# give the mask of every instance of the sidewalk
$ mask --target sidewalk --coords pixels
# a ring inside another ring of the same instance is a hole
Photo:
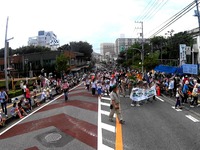
[[[13,101],[18,102],[19,102],[19,101],[23,96],[24,98],[24,95],[20,95],[15,97],[14,96],[11,100],[11,103],[7,103],[7,116],[8,114],[7,118],[3,112],[2,111],[2,107],[0,110],[2,117],[6,119],[6,124],[5,122],[6,125],[15,120],[17,119],[12,117],[14,116],[12,116],[10,111],[13,105]],[[38,92],[37,95],[36,95],[40,102],[41,103],[43,102],[40,100],[41,92]],[[36,107],[34,102],[32,98],[31,97],[33,109],[33,111],[35,107]],[[56,94],[55,90],[53,93],[52,91],[54,97]],[[16,97],[18,99],[19,100],[15,101]],[[2,127],[1,125],[0,127]]]

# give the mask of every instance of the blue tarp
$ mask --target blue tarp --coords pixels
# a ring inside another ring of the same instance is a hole
[[[161,65],[157,66],[153,69],[158,72],[172,73],[175,74],[173,73],[177,73],[177,67],[168,66]]]

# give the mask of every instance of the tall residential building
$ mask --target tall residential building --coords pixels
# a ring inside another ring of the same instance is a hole
[[[29,37],[28,43],[29,47],[30,45],[39,46],[43,46],[51,48],[51,50],[57,50],[57,48],[59,45],[59,41],[57,40],[57,36],[51,31],[46,32],[44,31],[38,31],[38,35],[34,37]]]
[[[115,54],[115,49],[114,51],[115,44],[113,43],[101,43],[100,46],[100,53],[103,57],[104,59],[105,57],[105,55],[108,51],[110,54],[110,55],[114,56]]]
[[[136,38],[117,38],[115,42],[115,54],[119,55],[118,54],[122,51],[125,50],[136,42],[142,42],[142,39]]]

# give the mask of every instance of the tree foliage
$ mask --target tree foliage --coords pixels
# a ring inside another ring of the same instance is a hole
[[[68,64],[69,58],[63,54],[59,55],[56,59],[56,70],[59,72],[66,71],[68,69],[69,65]]]
[[[91,60],[93,49],[92,50],[92,45],[88,44],[90,43],[80,41],[78,42],[70,42],[70,44],[65,44],[59,47],[58,50],[62,50],[61,51],[65,50],[77,52],[83,53],[86,60],[89,61]]]
[[[14,52],[11,53],[16,54],[26,54],[33,53],[42,52],[46,52],[51,51],[51,49],[47,47],[41,46],[25,46],[18,48],[12,51]]]
[[[92,45],[88,44],[90,43],[80,41],[78,42],[70,42],[71,50],[77,52],[83,53],[87,61],[90,61],[92,56],[93,48],[92,50]]]

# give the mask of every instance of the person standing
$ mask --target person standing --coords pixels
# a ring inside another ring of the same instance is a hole
[[[186,80],[183,86],[182,91],[184,95],[184,98],[182,99],[182,103],[189,103],[187,102],[188,96],[189,87],[188,86],[189,82],[190,81]]]
[[[174,79],[171,78],[169,82],[168,88],[170,97],[174,96],[173,95],[174,87]]]
[[[91,83],[92,95],[95,95],[96,87],[97,87],[95,79],[93,79],[93,81]]]
[[[6,115],[7,118],[7,106],[8,96],[4,89],[3,88],[2,86],[0,89],[0,100],[3,113]]]
[[[177,89],[176,93],[175,97],[176,95],[176,100],[175,109],[180,108],[178,109],[182,109],[181,105],[181,101],[180,98],[184,97],[184,94],[182,92],[182,88],[180,85]],[[178,107],[177,108],[177,106],[178,106]]]
[[[26,93],[26,98],[25,96],[26,100],[28,100],[30,107],[31,110],[32,108],[31,97],[30,90],[28,84],[26,86],[26,91],[25,89]]]
[[[67,81],[65,79],[63,85],[62,83],[62,88],[64,95],[65,101],[69,100],[68,99],[68,95],[69,85]]]
[[[124,124],[125,122],[122,117],[121,113],[120,104],[120,97],[118,93],[116,92],[118,92],[118,88],[117,85],[113,85],[112,88],[112,92],[109,94],[111,99],[110,104],[110,110],[109,119],[112,123],[113,121],[113,116],[115,112],[117,116],[120,124]]]

